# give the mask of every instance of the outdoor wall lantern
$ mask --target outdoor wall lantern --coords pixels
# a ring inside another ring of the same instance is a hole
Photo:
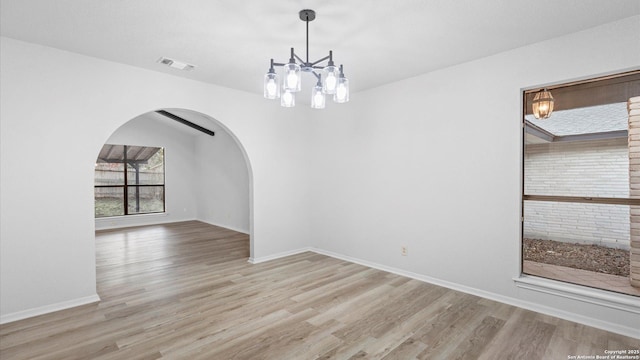
[[[546,119],[550,117],[554,107],[554,99],[550,92],[546,88],[537,92],[532,102],[532,112],[536,119]]]

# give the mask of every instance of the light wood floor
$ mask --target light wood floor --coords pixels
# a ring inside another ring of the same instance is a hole
[[[603,331],[313,253],[306,253],[256,265],[248,264],[249,244],[247,235],[196,222],[98,232],[96,236],[98,290],[101,302],[7,324],[0,326],[0,359],[349,359],[354,358],[417,359],[567,359],[569,355],[602,355],[605,349],[638,349],[639,340]]]

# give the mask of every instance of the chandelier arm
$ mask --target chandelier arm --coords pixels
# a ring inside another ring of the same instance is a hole
[[[312,67],[317,64],[328,59],[330,59],[330,56],[326,56],[310,64],[311,68]]]
[[[298,55],[294,53],[294,57],[303,65],[307,65],[306,64],[303,59],[301,59]]]
[[[315,72],[316,71],[311,71],[311,72],[317,79],[319,84],[320,82],[321,84],[321,75]]]
[[[287,64],[283,63],[275,63],[275,62],[271,64],[274,66],[283,66]]]

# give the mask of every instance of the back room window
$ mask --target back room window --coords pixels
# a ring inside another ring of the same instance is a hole
[[[165,181],[164,148],[156,147],[105,144],[101,150],[95,165],[95,218],[165,212]]]

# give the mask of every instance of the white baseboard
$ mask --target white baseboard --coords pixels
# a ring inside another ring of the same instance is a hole
[[[99,302],[101,298],[96,294],[90,296],[66,301],[53,304],[31,309],[21,311],[0,316],[0,324],[4,324],[20,320],[45,314],[92,303]]]
[[[197,221],[211,225],[231,230],[248,235],[249,233],[247,230],[219,224],[196,218],[182,219],[177,220],[175,219],[162,219],[162,218],[170,215],[166,213],[161,214],[149,214],[135,215],[135,217],[149,216],[150,217],[152,216],[156,218],[147,222],[136,221],[136,219],[129,219],[130,216],[127,217],[123,216],[117,218],[125,221],[129,221],[128,223],[118,222],[117,224],[109,225],[102,224],[110,221],[108,220],[111,218],[106,218],[96,219],[96,225],[95,229],[96,231],[117,229],[135,227],[148,226],[164,224],[168,224],[191,221]],[[102,219],[106,219],[103,222]]]
[[[211,222],[206,220],[200,219],[194,219],[197,221],[205,223],[211,225],[227,229],[235,231],[241,233],[249,235],[249,231],[245,230],[247,229],[242,229],[236,228],[232,226],[223,225]]]
[[[126,228],[167,224],[190,221],[200,221],[194,218],[182,219],[171,219],[169,213],[156,213],[152,214],[146,214],[123,216],[112,218],[101,218],[95,219],[95,229],[96,231]]]
[[[308,247],[298,249],[274,254],[268,256],[256,258],[251,257],[248,261],[249,263],[254,264],[275,260],[281,258],[298,254],[311,251],[314,251],[314,248]]]

